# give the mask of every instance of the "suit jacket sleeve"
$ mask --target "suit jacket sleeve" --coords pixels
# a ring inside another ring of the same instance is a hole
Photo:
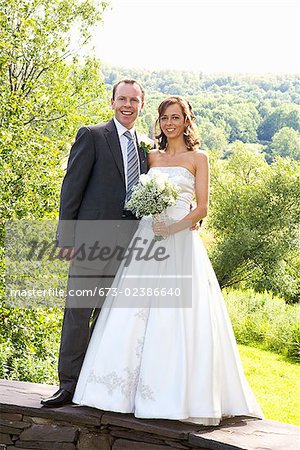
[[[66,174],[63,181],[61,192],[60,202],[59,223],[57,231],[57,239],[59,247],[69,246],[74,247],[75,224],[84,194],[95,160],[95,151],[93,139],[90,129],[87,127],[82,127],[77,134],[75,142],[72,147],[69,156]]]

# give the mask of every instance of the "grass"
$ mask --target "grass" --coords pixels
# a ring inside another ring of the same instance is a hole
[[[300,362],[300,304],[287,305],[283,299],[275,296],[268,292],[258,293],[251,289],[243,290],[236,290],[232,289],[227,291],[223,289],[223,294],[225,299],[237,342],[241,344],[256,347],[267,350],[275,351],[280,354],[289,358],[292,362],[296,361]]]
[[[300,390],[300,366],[288,360],[283,356],[269,351],[243,345],[239,345],[239,350],[246,376],[266,419],[288,423],[296,425],[300,425],[300,410],[299,406]]]

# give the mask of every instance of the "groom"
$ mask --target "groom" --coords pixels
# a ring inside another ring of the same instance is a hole
[[[111,105],[114,112],[114,118],[107,123],[83,127],[78,132],[70,153],[67,170],[62,186],[60,204],[60,218],[57,237],[62,256],[69,256],[71,260],[74,255],[75,237],[75,231],[72,227],[77,221],[98,220],[117,220],[134,218],[130,211],[124,209],[125,202],[130,196],[133,187],[137,182],[140,174],[148,172],[147,158],[139,147],[134,127],[136,120],[144,105],[144,89],[136,80],[122,80],[113,86]],[[96,320],[100,310],[95,303],[94,308],[88,307],[65,307],[62,331],[58,370],[60,383],[60,388],[52,397],[40,401],[45,407],[59,407],[71,402],[90,336],[90,319]],[[67,305],[76,305],[76,298],[70,296],[70,289],[77,289],[80,285],[80,275],[76,275],[76,264],[71,264],[69,273]]]

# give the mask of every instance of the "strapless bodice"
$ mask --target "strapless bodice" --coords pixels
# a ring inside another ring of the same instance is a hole
[[[195,177],[189,170],[184,167],[180,166],[170,166],[164,167],[164,166],[150,168],[149,173],[156,171],[167,174],[169,175],[169,179],[175,183],[180,187],[181,191],[175,205],[167,209],[167,215],[177,220],[186,215],[190,210],[191,203],[192,203],[195,190]]]

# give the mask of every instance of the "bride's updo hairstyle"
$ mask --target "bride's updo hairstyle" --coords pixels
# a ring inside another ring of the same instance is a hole
[[[170,96],[161,102],[158,108],[158,113],[159,117],[156,121],[156,129],[159,129],[160,133],[155,136],[158,141],[158,146],[160,150],[166,150],[167,144],[167,137],[162,131],[160,127],[160,119],[164,114],[167,108],[171,105],[175,104],[179,104],[181,108],[184,118],[186,125],[184,133],[184,138],[185,144],[188,150],[193,151],[199,146],[200,142],[195,129],[194,122],[196,118],[193,112],[192,107],[188,101],[179,96]]]

